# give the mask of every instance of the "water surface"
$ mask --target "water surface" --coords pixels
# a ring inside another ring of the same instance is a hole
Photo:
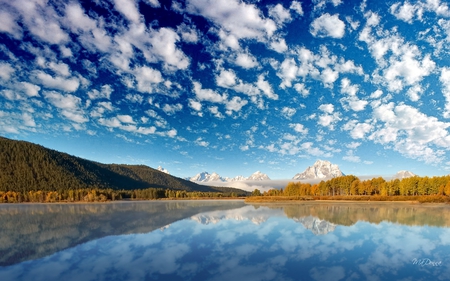
[[[411,205],[403,203],[371,204],[322,203],[247,205],[240,201],[174,201],[168,202],[127,202],[100,204],[0,205],[0,280],[450,280],[450,208],[444,205]]]

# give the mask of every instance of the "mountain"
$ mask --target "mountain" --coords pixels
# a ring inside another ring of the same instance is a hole
[[[188,180],[195,182],[215,182],[219,181],[221,182],[225,182],[225,181],[221,176],[214,172],[211,174],[210,174],[207,172],[202,172],[193,177],[192,177]]]
[[[225,180],[226,182],[230,182],[243,181],[247,179],[247,178],[241,175],[237,176],[233,178],[230,178],[226,177]]]
[[[169,171],[168,170],[163,168],[160,166],[158,166],[157,170],[170,175]]]
[[[402,170],[398,172],[393,176],[393,179],[400,179],[400,180],[402,179],[416,176],[415,174],[409,171],[403,170]]]
[[[332,178],[342,176],[344,175],[336,164],[332,164],[330,161],[317,160],[314,164],[314,165],[307,168],[304,172],[296,174],[296,175],[292,178],[296,180],[307,179],[315,179]]]
[[[266,180],[270,180],[270,179],[266,174],[262,173],[259,171],[257,171],[250,176],[246,178],[244,176],[240,175],[233,178],[227,178],[229,177],[224,178],[222,177],[218,174],[214,172],[211,175],[207,172],[203,172],[196,175],[193,177],[187,179],[194,182],[229,182],[244,181],[248,180],[255,181]]]
[[[28,142],[12,140],[0,136],[0,191],[28,191],[33,190],[52,191],[87,188],[136,189],[151,188],[166,188],[191,191],[216,192],[225,192],[223,188],[219,188],[201,185],[172,176],[144,165],[104,164],[84,159],[49,149],[39,145]],[[230,192],[242,191],[237,189],[230,189]]]
[[[270,180],[270,178],[265,174],[259,171],[257,171],[254,173],[245,180],[249,180],[258,181],[265,180]]]

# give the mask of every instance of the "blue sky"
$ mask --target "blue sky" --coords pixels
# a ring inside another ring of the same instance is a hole
[[[0,134],[10,138],[30,141],[84,158],[107,163],[145,164],[154,167],[161,165],[176,176],[187,177],[203,171],[216,172],[223,176],[249,175],[259,169],[274,179],[290,179],[320,158],[338,164],[344,173],[359,175],[390,175],[404,168],[420,175],[444,175],[450,170],[449,148],[450,88],[450,11],[448,3],[437,0],[401,2],[395,1],[348,1],[343,0],[285,1],[192,0],[184,1],[138,0],[47,1],[41,0],[0,0]]]

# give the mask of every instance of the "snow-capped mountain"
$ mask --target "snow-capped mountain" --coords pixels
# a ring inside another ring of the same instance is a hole
[[[416,176],[415,174],[411,172],[406,170],[404,170],[397,172],[393,177],[393,179],[400,179],[400,180],[402,179]]]
[[[249,181],[255,181],[270,180],[270,178],[265,174],[259,171],[258,171],[247,177],[247,178],[241,175],[231,178],[226,177],[226,178],[221,177],[220,175],[214,172],[215,173],[209,174],[208,172],[204,172],[200,173],[193,177],[187,179],[194,182],[210,182],[215,181],[224,182]]]
[[[241,175],[237,176],[233,178],[229,178],[227,177],[226,176],[225,181],[228,182],[242,181],[246,180],[246,177],[245,177]]]
[[[247,178],[245,179],[248,180],[258,181],[263,180],[270,180],[270,178],[265,174],[259,171],[257,171],[251,175]]]
[[[218,174],[214,172],[211,174],[210,174],[207,172],[202,172],[193,177],[189,178],[190,181],[197,182],[206,182],[217,181],[224,182],[225,180]]]
[[[165,173],[170,175],[169,171],[168,170],[163,168],[160,166],[158,166],[157,170]]]
[[[342,176],[344,175],[336,164],[332,164],[331,162],[322,160],[317,160],[314,164],[314,165],[307,168],[304,172],[296,174],[296,175],[292,178],[297,180],[306,179],[315,179],[332,178]]]

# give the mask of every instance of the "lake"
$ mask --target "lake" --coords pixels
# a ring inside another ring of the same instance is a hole
[[[122,202],[99,204],[0,204],[0,280],[46,280],[228,280],[446,280],[450,280],[450,205],[423,205],[403,203],[336,203],[322,202],[275,204],[247,204],[238,200],[206,201],[166,201]]]

